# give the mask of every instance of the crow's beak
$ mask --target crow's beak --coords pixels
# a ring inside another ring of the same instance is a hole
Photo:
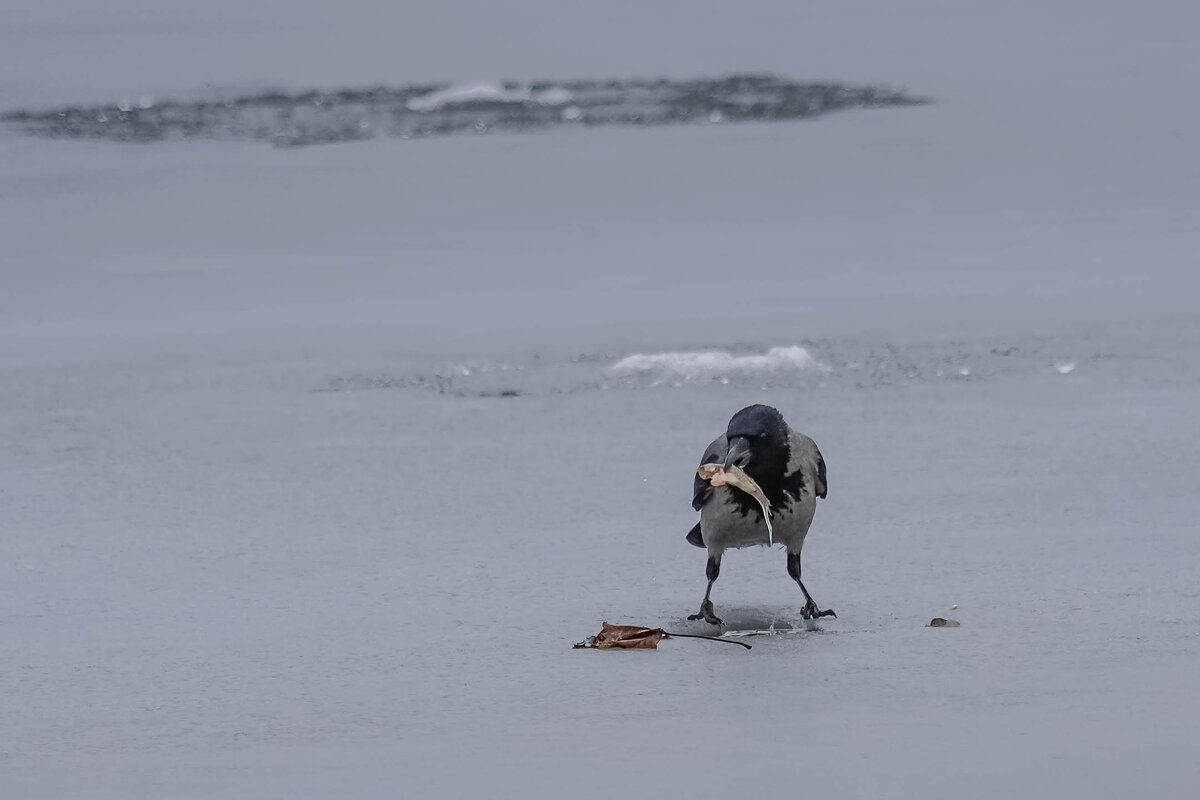
[[[725,469],[732,465],[743,469],[752,459],[752,453],[748,439],[744,437],[734,437],[729,440],[729,449],[724,463]]]

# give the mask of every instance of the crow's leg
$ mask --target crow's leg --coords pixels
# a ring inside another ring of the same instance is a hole
[[[806,603],[802,610],[802,618],[807,619],[814,619],[826,616],[837,616],[833,610],[818,610],[817,606],[801,580],[801,554],[789,552],[787,556],[787,569],[789,574],[798,584],[806,599]]]
[[[719,626],[724,624],[715,614],[713,605],[710,599],[711,590],[720,573],[720,555],[710,555],[707,564],[706,571],[708,583],[699,613],[688,616],[689,620],[705,619],[708,623]]]

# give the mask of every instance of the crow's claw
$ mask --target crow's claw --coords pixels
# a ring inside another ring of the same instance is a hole
[[[711,624],[718,626],[723,626],[722,620],[715,615],[714,607],[710,600],[706,599],[702,604],[700,611],[696,614],[689,615],[688,620],[698,620],[702,619]]]
[[[810,601],[802,608],[802,619],[811,620],[827,616],[837,617],[836,613],[831,609],[823,610],[819,610],[814,602]]]

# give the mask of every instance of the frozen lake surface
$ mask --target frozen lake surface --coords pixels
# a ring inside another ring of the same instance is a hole
[[[141,144],[0,137],[0,794],[15,798],[247,798],[826,794],[837,797],[1193,797],[1200,786],[1200,558],[1197,432],[1200,428],[1200,225],[1200,111],[1185,102],[1200,75],[1192,5],[862,3],[818,8],[694,6],[653,12],[618,4],[602,19],[544,4],[534,22],[470,2],[420,14],[361,3],[166,8],[134,1],[83,6],[67,24],[41,4],[18,2],[0,52],[0,108],[88,105],[257,83],[287,90],[418,81],[771,70],[801,80],[892,83],[938,102],[788,123],[621,128],[278,149],[238,141]],[[805,631],[780,549],[728,553],[713,600],[733,633],[775,627],[779,635],[745,637],[752,650],[680,638],[649,652],[572,651],[605,620],[706,633],[687,619],[704,594],[704,553],[688,545],[692,469],[736,409],[767,401],[821,445],[830,479],[805,548],[805,585],[839,615]],[[962,627],[926,628],[939,615]]]

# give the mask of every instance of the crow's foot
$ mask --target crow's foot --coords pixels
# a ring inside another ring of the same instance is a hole
[[[711,624],[718,626],[723,626],[722,620],[716,616],[712,602],[706,599],[702,604],[699,612],[688,617],[689,620],[697,620],[702,619]]]
[[[830,616],[837,618],[836,613],[831,609],[823,610],[819,610],[813,601],[809,600],[802,609],[802,618],[808,620],[816,619],[821,617]]]

